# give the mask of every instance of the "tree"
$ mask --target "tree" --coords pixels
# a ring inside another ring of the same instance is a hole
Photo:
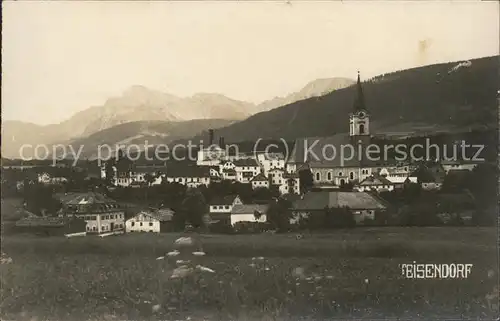
[[[299,170],[298,174],[299,174],[300,185],[300,189],[301,193],[304,193],[310,190],[314,185],[312,172],[308,169],[301,169],[303,170]]]
[[[161,190],[163,195],[162,206],[168,207],[177,212],[182,210],[182,202],[186,196],[187,190],[186,186],[178,183],[162,183]]]
[[[290,223],[291,213],[291,202],[287,200],[279,198],[269,204],[267,215],[267,220],[271,226],[279,231],[287,231]]]
[[[275,195],[269,188],[262,187],[254,190],[253,191],[252,199],[255,201],[268,201],[272,199],[273,197],[277,197],[279,195]]]
[[[144,175],[144,179],[147,184],[147,185],[145,188],[145,200],[147,204],[148,202],[148,193],[152,183],[154,182],[156,178],[154,174],[147,173]]]
[[[207,212],[207,205],[205,199],[203,195],[199,190],[195,189],[189,189],[186,194],[186,196],[182,203],[182,211],[185,215],[186,221],[190,223],[193,227],[197,228],[203,226],[203,217]]]
[[[144,177],[145,182],[147,183],[148,187],[152,185],[151,184],[156,180],[156,177],[154,173],[153,174],[147,173],[146,173]]]
[[[497,203],[498,168],[497,168],[496,164],[492,164],[484,163],[476,166],[472,171],[470,176],[468,176],[468,180],[465,184],[472,194],[477,201],[478,205],[483,209]]]
[[[113,182],[115,173],[114,169],[116,165],[116,163],[115,159],[109,159],[105,164],[105,173],[106,177],[105,178],[107,184],[109,185],[113,185]]]

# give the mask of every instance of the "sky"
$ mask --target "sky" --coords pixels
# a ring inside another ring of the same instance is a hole
[[[232,98],[256,103],[299,90],[309,82],[318,78],[341,77],[355,78],[359,69],[363,79],[387,72],[431,64],[497,55],[499,51],[499,5],[497,1],[372,1],[301,1],[277,2],[184,1],[170,2],[154,1],[150,2],[112,1],[107,2],[77,1],[72,2],[10,1],[3,2],[2,58],[2,119],[27,121],[39,124],[58,123],[89,107],[102,105],[109,97],[118,96],[130,86],[138,85],[180,96],[188,96],[200,92],[220,93]]]

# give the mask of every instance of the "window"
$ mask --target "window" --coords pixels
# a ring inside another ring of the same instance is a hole
[[[365,128],[364,124],[360,124],[359,127],[359,132],[360,134],[364,134],[365,132]]]
[[[91,216],[91,220],[96,220],[96,216]]]
[[[153,226],[153,223],[151,222],[150,221],[149,226]]]
[[[328,181],[332,180],[332,174],[333,173],[329,172],[327,174],[327,180],[330,180]]]
[[[320,173],[316,173],[316,179],[318,182],[321,178],[321,177]]]
[[[97,227],[95,225],[92,229],[93,231],[97,231]]]
[[[343,174],[344,173],[340,172],[339,171],[338,176],[343,176]]]
[[[225,209],[229,209],[229,206],[227,205],[226,204]]]
[[[140,224],[141,228],[143,225],[142,221]]]
[[[350,179],[353,180],[354,178],[354,172],[350,172]]]
[[[131,222],[131,225],[132,227],[135,226],[135,222]]]

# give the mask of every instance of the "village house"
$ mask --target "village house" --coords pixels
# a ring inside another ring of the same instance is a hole
[[[257,155],[257,159],[258,161],[261,165],[264,176],[267,177],[269,176],[269,171],[274,168],[283,169],[285,168],[285,159],[283,154],[281,153],[261,153]]]
[[[214,143],[214,129],[209,129],[208,147],[202,148],[198,151],[197,156],[196,164],[199,166],[216,166],[220,164],[222,160],[226,157],[226,151],[224,148],[225,144],[224,143],[224,138],[220,137],[218,145]]]
[[[184,185],[188,187],[198,187],[202,185],[208,186],[211,182],[210,169],[208,166],[201,166],[185,165],[179,164],[179,166],[169,167],[165,178],[168,183],[178,183]]]
[[[394,184],[386,178],[382,176],[374,176],[374,175],[365,179],[359,183],[354,186],[354,189],[360,192],[365,192],[374,191],[378,192],[385,191],[393,191],[395,188],[395,184]]]
[[[267,212],[270,206],[259,204],[240,204],[233,206],[231,213],[231,225],[233,226],[239,222],[262,222],[262,223],[267,221]]]
[[[158,209],[146,211],[142,211],[126,221],[125,224],[127,233],[134,232],[143,232],[160,233],[169,232],[173,231],[173,226],[172,221],[174,213],[171,209],[164,208],[166,209]]]
[[[40,172],[42,173],[38,173],[38,182],[42,184],[48,185],[51,184],[61,184],[67,182],[68,180],[66,177],[62,176],[60,176],[52,175],[47,172]]]
[[[223,197],[218,197],[212,200],[209,204],[209,214],[211,223],[217,223],[221,221],[228,223],[230,223],[230,218],[231,212],[234,206],[243,204],[239,196],[235,195],[231,195]]]
[[[375,219],[375,215],[377,211],[382,211],[386,209],[385,205],[381,200],[370,194],[365,192],[352,192],[330,191],[322,191],[318,192],[310,192],[304,195],[300,199],[293,202],[292,211],[293,216],[289,223],[295,224],[302,218],[304,218],[319,212],[324,213],[326,208],[340,208],[347,207],[352,211],[355,220],[358,224],[362,222],[366,219]]]
[[[221,178],[224,180],[230,180],[235,181],[236,179],[236,171],[237,170],[229,168],[231,169],[222,169],[221,174]]]
[[[273,168],[268,171],[268,175],[270,182],[271,185],[279,186],[283,184],[284,179],[283,178],[284,173],[285,175],[285,170],[282,168]]]
[[[233,162],[235,166],[236,176],[236,180],[241,183],[250,183],[251,179],[256,176],[261,172],[260,166],[255,159],[250,158],[248,159],[238,159]]]
[[[70,193],[60,196],[59,198],[63,206],[59,213],[59,217],[76,217],[84,219],[86,223],[86,230],[87,234],[109,235],[114,234],[121,234],[124,232],[125,224],[124,225],[125,215],[117,202],[99,193],[91,192],[85,193]]]
[[[472,171],[477,165],[477,163],[471,162],[462,161],[460,162],[457,160],[444,160],[440,162],[440,163],[445,173],[447,173],[451,170],[465,170]]]
[[[31,215],[20,220],[15,223],[16,232],[21,233],[28,233],[46,236],[64,236],[69,237],[86,235],[86,222],[82,219],[78,218],[58,217],[42,217]]]
[[[262,173],[259,173],[257,176],[253,177],[251,181],[252,189],[263,188],[269,188],[269,179],[265,177]]]
[[[162,182],[163,176],[164,178],[167,171],[167,166],[134,166],[133,170],[129,173],[132,179],[132,182],[136,182],[148,184],[147,178],[149,176],[151,180],[150,183],[152,185],[160,185]]]
[[[300,194],[300,182],[299,175],[296,173],[288,173],[284,172],[282,178],[283,178],[282,183],[279,187],[279,191],[281,195],[288,194]]]

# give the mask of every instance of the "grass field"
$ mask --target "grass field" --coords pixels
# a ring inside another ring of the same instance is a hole
[[[496,242],[498,233],[495,228],[362,228],[323,234],[306,235],[298,241],[294,235],[199,235],[206,256],[191,258],[216,272],[197,272],[183,279],[171,279],[172,272],[181,256],[156,260],[172,249],[177,234],[154,235],[140,234],[99,238],[91,237],[68,239],[27,236],[3,236],[3,251],[13,258],[13,263],[1,265],[1,320],[297,320],[328,320],[354,318],[378,319],[403,318],[411,320],[462,319],[478,319],[490,320],[497,315],[498,306],[491,305],[486,298],[498,283]],[[403,279],[399,263],[473,263],[472,274],[466,279]]]

